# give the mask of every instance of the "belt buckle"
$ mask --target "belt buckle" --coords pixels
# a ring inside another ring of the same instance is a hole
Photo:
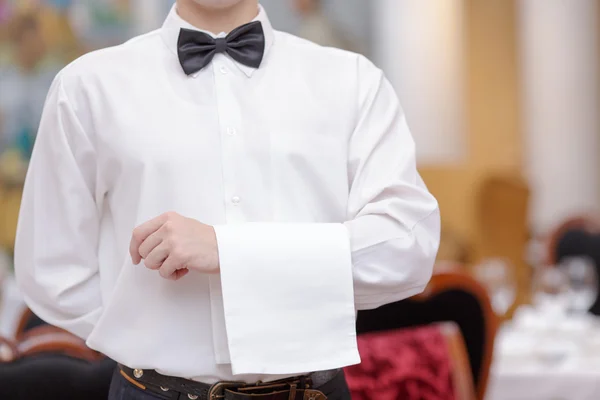
[[[210,388],[208,396],[208,400],[217,400],[225,398],[225,390],[235,388],[239,388],[247,386],[247,384],[240,382],[218,382]]]

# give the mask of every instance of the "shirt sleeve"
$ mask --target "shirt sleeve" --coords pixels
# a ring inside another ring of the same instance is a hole
[[[358,119],[349,144],[348,168],[349,192],[347,222],[336,224],[254,224],[216,226],[221,265],[222,292],[231,363],[234,373],[259,373],[284,374],[337,368],[359,362],[356,348],[355,309],[373,308],[420,293],[429,281],[439,242],[440,221],[437,202],[427,190],[416,169],[415,146],[395,92],[380,70],[361,57],[358,64]]]
[[[102,311],[98,266],[97,250],[99,231],[99,215],[95,200],[96,159],[94,147],[68,99],[59,74],[53,83],[46,101],[25,184],[19,219],[15,249],[15,269],[17,281],[27,304],[35,314],[50,324],[63,328],[83,338],[90,334]]]
[[[415,295],[423,291],[431,277],[440,239],[440,215],[437,201],[429,192],[417,171],[415,152],[415,144],[408,127],[405,115],[394,90],[381,71],[375,68],[368,60],[361,58],[359,65],[360,82],[364,82],[359,88],[359,121],[350,141],[349,156],[349,172],[350,186],[348,220],[345,224],[350,234],[354,276],[355,303],[358,309],[371,309]]]

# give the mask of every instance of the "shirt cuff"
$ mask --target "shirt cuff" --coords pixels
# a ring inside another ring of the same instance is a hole
[[[253,223],[252,224],[215,226],[219,249],[225,322],[233,374],[293,374],[338,368],[360,362],[357,348],[351,253],[348,231],[342,224],[270,224]]]

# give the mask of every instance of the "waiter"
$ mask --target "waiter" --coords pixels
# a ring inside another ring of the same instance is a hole
[[[350,398],[340,368],[359,362],[355,328],[355,310],[373,308],[420,293],[429,280],[439,241],[438,204],[427,190],[415,168],[415,146],[396,95],[383,73],[361,55],[318,46],[274,29],[256,0],[178,0],[162,28],[118,46],[87,54],[59,72],[49,92],[25,187],[16,246],[16,274],[29,306],[38,316],[87,340],[88,345],[120,363],[111,388],[111,399],[250,399],[346,399]]]

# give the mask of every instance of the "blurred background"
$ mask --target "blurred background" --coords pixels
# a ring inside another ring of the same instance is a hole
[[[443,224],[442,243],[433,281],[425,294],[377,312],[359,315],[359,331],[367,342],[371,331],[400,330],[393,343],[406,341],[402,335],[432,327],[451,343],[459,343],[462,351],[447,351],[448,374],[440,377],[440,359],[425,381],[411,386],[405,376],[402,399],[420,399],[421,392],[437,386],[437,399],[600,399],[600,302],[598,295],[600,249],[600,0],[261,0],[275,27],[323,44],[365,54],[384,70],[398,92],[417,144],[419,168],[423,178],[440,203]],[[55,74],[66,64],[88,51],[120,43],[132,36],[158,28],[172,5],[172,0],[0,0],[0,267],[2,283],[0,329],[6,343],[0,349],[0,381],[3,368],[27,354],[25,330],[34,325],[12,279],[12,254],[21,190],[47,91]],[[361,388],[361,378],[373,373],[358,369],[347,372],[356,398],[370,398]],[[362,360],[380,357],[375,351],[365,355]],[[402,347],[398,359],[411,349]]]

